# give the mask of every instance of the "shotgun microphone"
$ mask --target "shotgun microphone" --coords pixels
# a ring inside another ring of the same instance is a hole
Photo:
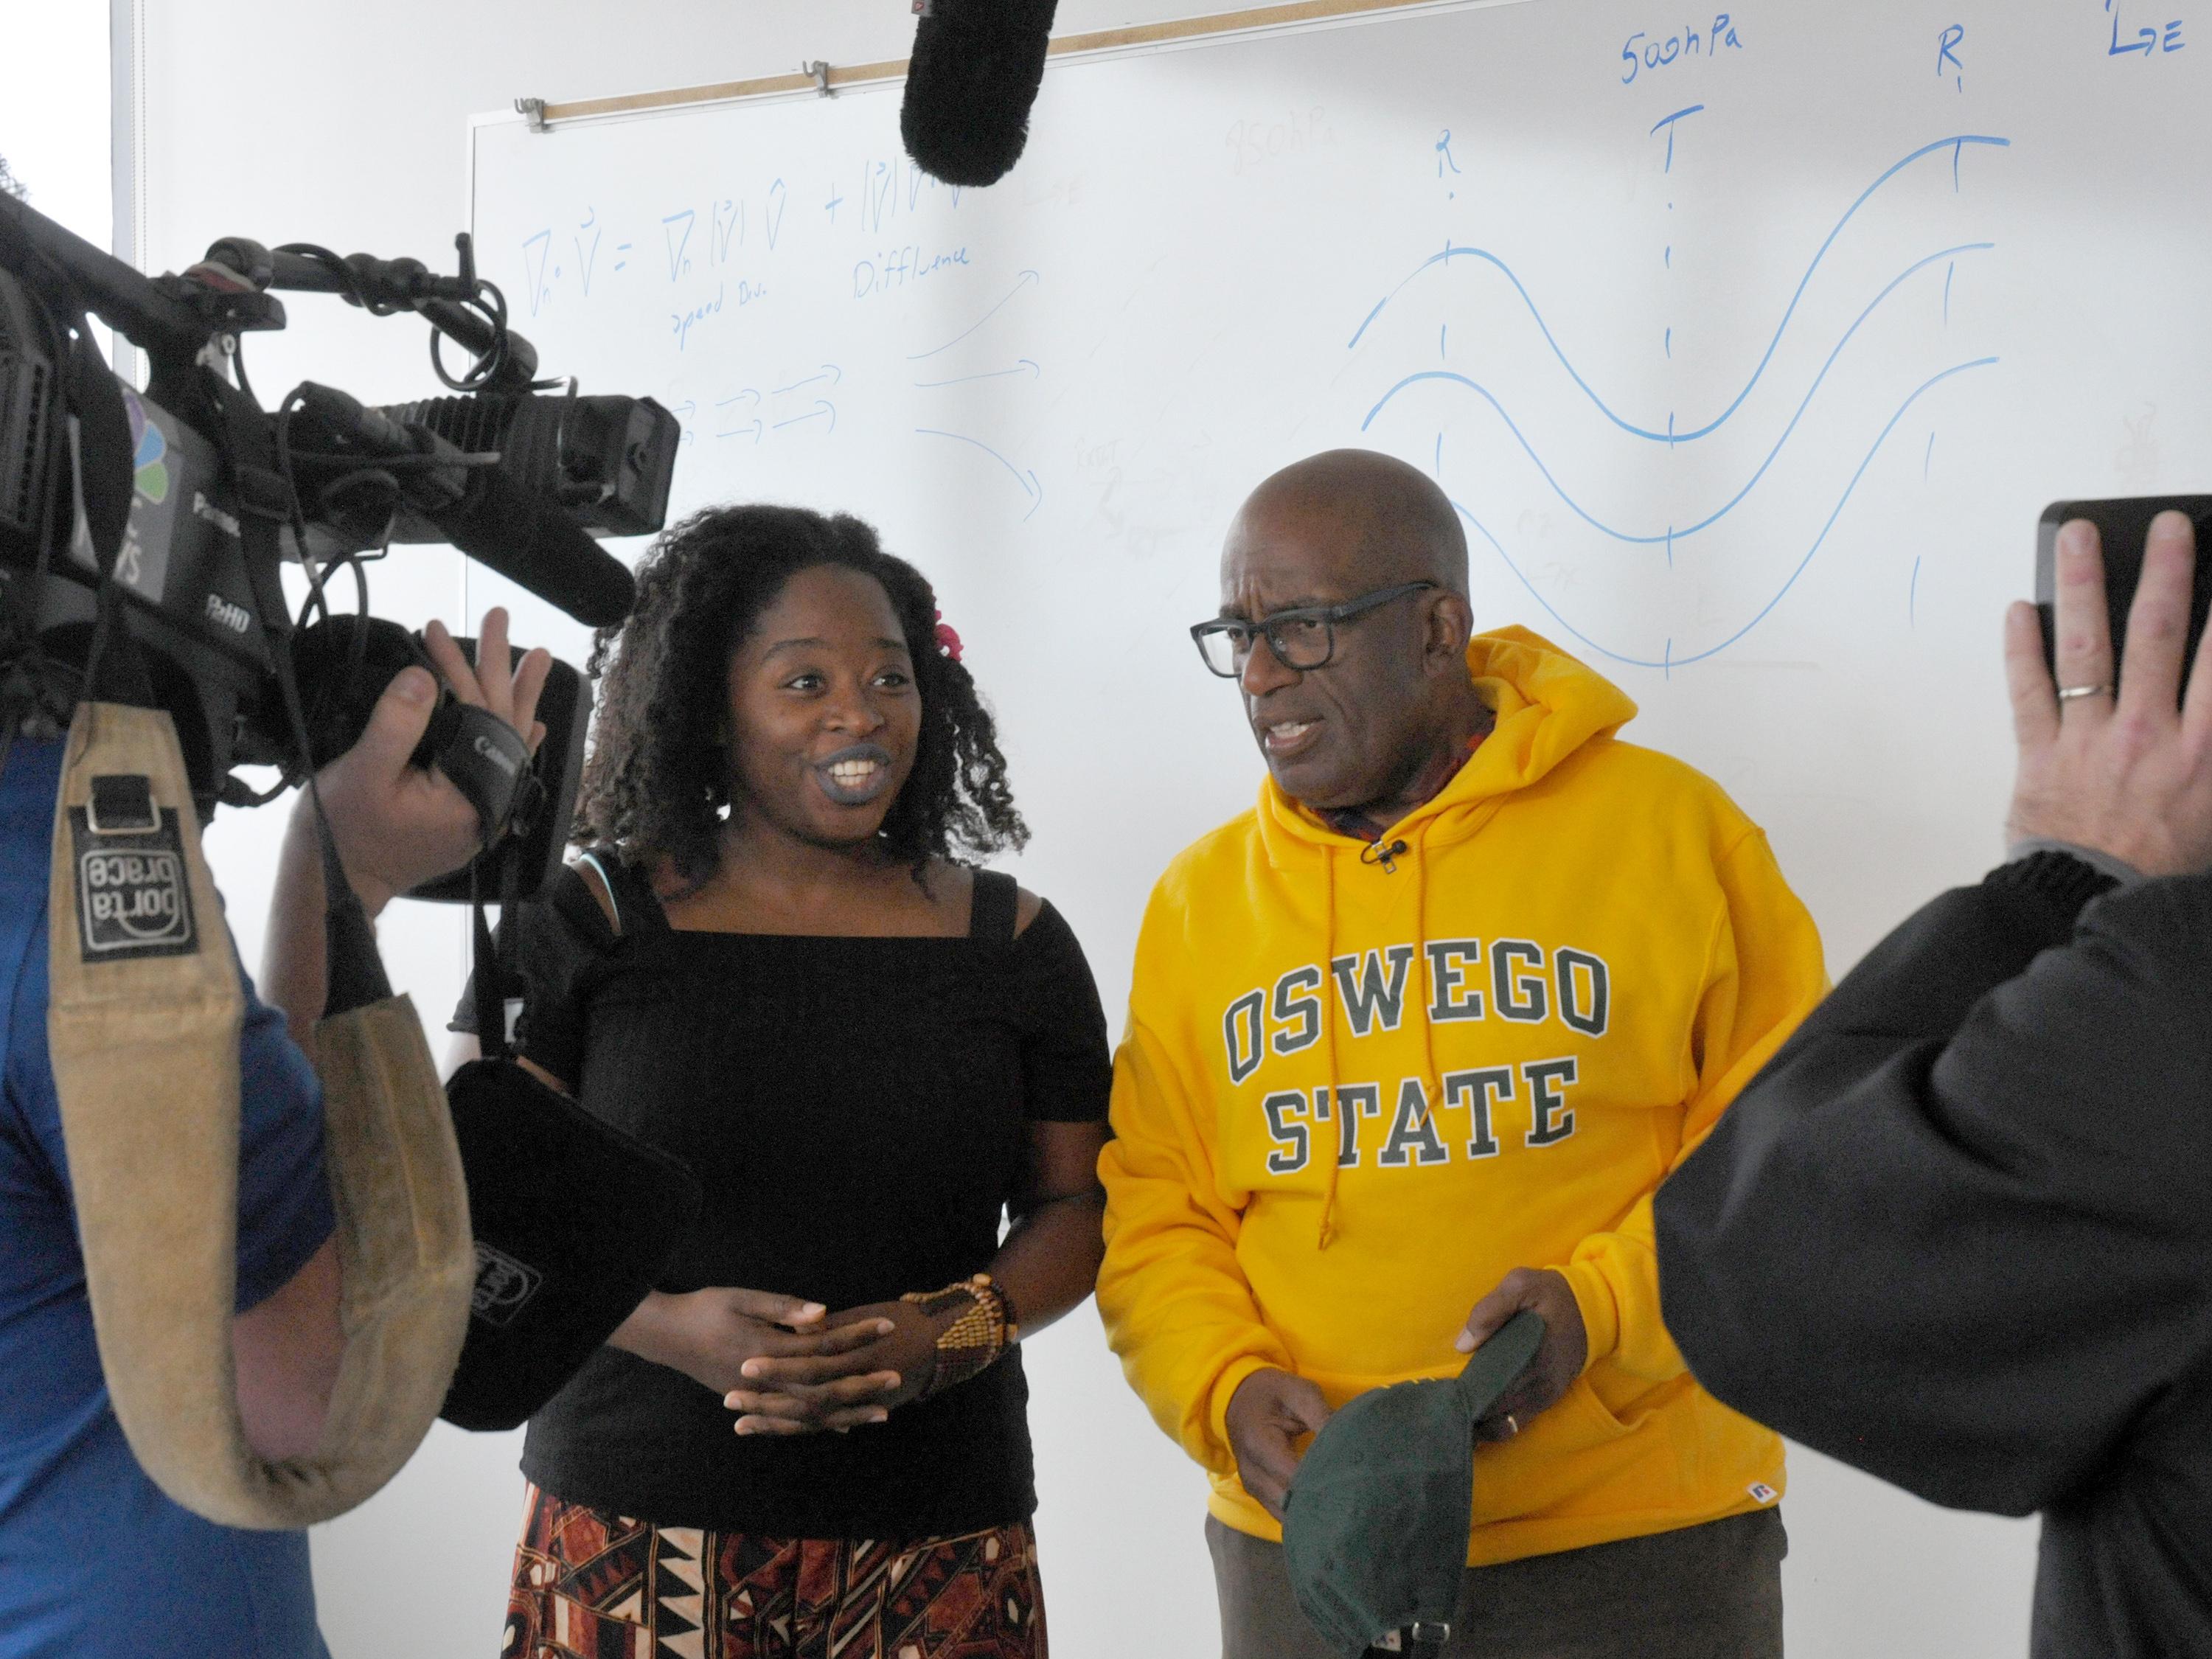
[[[336,389],[307,382],[295,394],[311,434],[336,452],[339,465],[349,456],[373,465],[377,459],[400,460],[410,466],[397,477],[406,505],[459,550],[592,627],[618,624],[635,602],[635,579],[620,561],[606,552],[555,502],[520,485],[495,467],[472,465],[468,455],[422,425],[396,420]]]
[[[901,114],[901,134],[911,159],[924,171],[949,185],[989,186],[1014,167],[1024,148],[1030,111],[1041,88],[1057,0],[914,0],[918,24]]]

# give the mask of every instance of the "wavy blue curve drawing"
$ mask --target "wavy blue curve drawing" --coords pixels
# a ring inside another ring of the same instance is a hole
[[[1881,290],[1841,336],[1772,447],[1741,489],[1723,506],[1693,525],[1652,534],[1634,534],[1614,528],[1592,515],[1562,487],[1498,398],[1484,386],[1455,372],[1438,370],[1421,371],[1401,380],[1370,410],[1360,426],[1364,433],[1398,393],[1419,382],[1439,381],[1464,386],[1488,401],[1559,498],[1580,519],[1611,538],[1635,545],[1674,544],[1711,526],[1741,502],[1769,470],[1796,429],[1831,369],[1861,326],[1895,289],[1920,270],[1966,252],[1988,251],[1996,245],[1984,241],[1942,250],[1914,263]]]
[[[1041,505],[1042,495],[1042,486],[1033,471],[1024,471],[1018,468],[1000,453],[978,440],[963,434],[936,429],[915,428],[916,435],[929,435],[949,439],[969,445],[989,455],[1004,467],[1031,499],[1031,504],[1022,521],[1026,522]]]
[[[1790,325],[1806,289],[1831,246],[1864,204],[1905,168],[1932,155],[1951,149],[1955,162],[1966,145],[2010,148],[2009,138],[1962,133],[1925,145],[1889,167],[1856,198],[1822,242],[1796,289],[1770,343],[1747,382],[1719,416],[1692,432],[1662,431],[1638,426],[1619,415],[1589,384],[1565,355],[1525,286],[1504,259],[1483,248],[1448,245],[1443,252],[1430,257],[1375,306],[1348,343],[1347,349],[1356,349],[1369,327],[1398,295],[1430,269],[1458,258],[1470,258],[1492,265],[1506,276],[1526,305],[1549,348],[1574,382],[1610,422],[1638,438],[1674,444],[1694,441],[1711,434],[1735,414],[1763,375]]]
[[[1480,534],[1547,612],[1583,645],[1617,663],[1669,672],[1707,659],[1741,641],[1771,614],[1797,581],[1820,550],[1872,462],[1905,415],[1920,398],[1936,386],[1957,375],[1998,363],[1998,357],[1990,356],[1957,364],[1932,376],[1907,398],[1877,436],[1810,547],[1777,592],[1744,626],[1715,645],[1688,657],[1674,658],[1670,640],[1662,659],[1638,658],[1611,649],[1575,627],[1536,587],[1492,532],[1462,503],[1454,498],[1454,508]]]

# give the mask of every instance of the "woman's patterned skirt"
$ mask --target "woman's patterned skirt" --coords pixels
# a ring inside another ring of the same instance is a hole
[[[501,1650],[502,1659],[1048,1659],[1046,1628],[1032,1534],[1026,1523],[957,1537],[888,1542],[781,1538],[653,1525],[572,1504],[529,1486]]]

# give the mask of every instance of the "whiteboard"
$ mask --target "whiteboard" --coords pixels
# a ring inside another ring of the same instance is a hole
[[[989,191],[939,187],[902,156],[895,88],[532,132],[505,118],[471,129],[471,203],[480,258],[551,370],[662,400],[684,420],[675,510],[759,498],[856,512],[933,577],[1003,726],[1018,797],[1037,836],[1018,872],[1068,913],[1117,1009],[1145,893],[1174,851],[1249,803],[1261,770],[1229,686],[1206,675],[1183,630],[1215,611],[1218,544],[1238,501],[1267,472],[1320,448],[1366,445],[1431,470],[1465,520],[1479,624],[1526,623],[1617,680],[1644,709],[1627,733],[1711,772],[1763,824],[1821,924],[1838,974],[1915,905],[1994,860],[2011,763],[1997,652],[2002,602],[2030,590],[2033,523],[2053,498],[2212,488],[2212,338],[2206,327],[2212,27],[2176,0],[1989,0],[1671,9],[1635,0],[1465,7],[1054,65],[1020,168]],[[524,601],[522,633],[575,653],[582,632]],[[1051,1455],[1143,1458],[1121,1427]],[[512,591],[472,571],[471,606]]]
[[[473,129],[471,202],[480,258],[551,370],[661,399],[684,422],[675,507],[768,498],[857,512],[933,578],[1006,725],[1017,791],[1039,835],[1024,871],[1075,917],[1115,994],[1146,887],[1176,848],[1249,803],[1260,769],[1227,688],[1203,674],[1183,628],[1213,611],[1219,538],[1242,495],[1286,461],[1338,444],[1382,448],[1433,471],[1465,515],[1480,623],[1528,623],[1615,678],[1645,710],[1629,734],[1699,763],[1765,824],[1825,927],[1839,971],[1908,907],[1992,856],[2008,764],[1995,647],[2002,600],[2029,587],[2030,526],[2052,498],[2210,486],[2212,349],[2204,319],[2212,40],[2134,0],[1696,11],[1605,1],[1477,7],[1054,66],[1021,167],[992,191],[940,187],[902,157],[895,88],[532,133],[511,118]],[[574,648],[581,632],[532,614],[536,636]]]

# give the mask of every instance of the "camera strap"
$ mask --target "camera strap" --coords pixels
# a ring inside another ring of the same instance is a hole
[[[543,805],[544,789],[532,769],[529,745],[513,726],[482,708],[447,698],[434,719],[428,738],[434,744],[434,763],[477,811],[488,848],[499,848],[508,834],[525,834]],[[519,874],[519,865],[511,854],[499,861]],[[502,898],[502,912],[513,896]]]
[[[228,1526],[295,1529],[343,1512],[385,1484],[411,1454],[435,1416],[465,1333],[473,1271],[465,1187],[450,1121],[418,1019],[407,999],[386,996],[324,1019],[316,1037],[342,1281],[340,1321],[346,1341],[320,1444],[307,1458],[272,1463],[246,1443],[236,1400],[231,1328],[235,1293],[242,981],[200,845],[186,772],[166,711],[86,701],[75,713],[57,805],[49,915],[51,993],[47,1030],[96,1337],[112,1407],[140,1464],[169,1497]]]

